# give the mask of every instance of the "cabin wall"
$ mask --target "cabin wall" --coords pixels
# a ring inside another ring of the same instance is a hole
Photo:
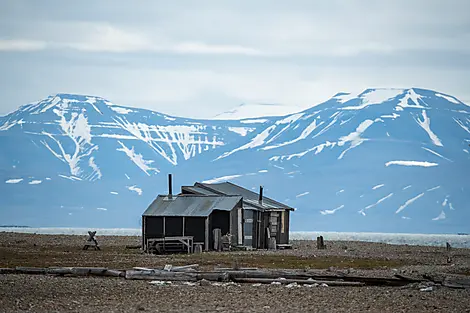
[[[194,236],[193,241],[196,242],[204,243],[205,239],[205,217],[185,217],[184,234],[186,236]]]
[[[169,216],[165,217],[165,231],[164,236],[166,237],[179,236],[183,236],[183,217],[167,217]]]

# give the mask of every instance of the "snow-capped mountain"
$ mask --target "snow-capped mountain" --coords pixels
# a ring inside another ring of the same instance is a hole
[[[452,233],[469,231],[470,210],[466,207],[470,197],[466,184],[470,173],[470,107],[450,95],[422,89],[370,89],[358,94],[339,93],[328,101],[301,112],[284,116],[259,117],[240,120],[194,120],[174,117],[151,111],[115,105],[101,98],[60,94],[26,106],[0,119],[0,137],[2,148],[0,167],[2,197],[0,215],[3,224],[28,224],[34,226],[75,226],[134,227],[138,225],[141,214],[157,193],[166,193],[166,174],[171,171],[175,176],[175,187],[197,181],[215,182],[229,180],[252,189],[264,184],[267,195],[297,208],[292,217],[292,230],[313,230]]]

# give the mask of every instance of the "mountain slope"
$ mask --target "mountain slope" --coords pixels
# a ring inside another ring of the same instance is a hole
[[[175,187],[203,180],[215,182],[229,180],[250,188],[265,185],[266,194],[299,209],[292,216],[292,230],[378,231],[401,232],[469,232],[466,221],[470,216],[467,206],[470,195],[466,189],[470,168],[470,107],[451,96],[424,89],[369,89],[360,94],[339,93],[326,102],[296,114],[239,120],[195,120],[173,117],[151,111],[118,106],[98,97],[58,94],[35,104],[27,105],[0,120],[0,142],[4,148],[0,158],[1,191],[5,196],[1,201],[0,219],[8,224],[61,225],[79,226],[94,223],[102,227],[135,227],[140,219],[140,215],[156,194],[166,192],[166,172],[175,173]]]
[[[300,229],[320,229],[362,231],[450,232],[457,231],[466,232],[469,228],[464,221],[469,217],[467,205],[469,198],[467,184],[469,174],[470,108],[453,97],[422,89],[394,89],[374,90],[370,89],[358,95],[338,94],[330,100],[303,112],[285,117],[265,127],[252,141],[226,149],[211,151],[213,161],[210,166],[217,175],[206,176],[208,180],[216,181],[225,177],[253,188],[259,184],[266,184],[266,192],[283,196],[280,200],[298,208],[296,226]]]

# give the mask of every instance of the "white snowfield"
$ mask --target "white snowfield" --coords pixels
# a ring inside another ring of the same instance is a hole
[[[408,161],[398,160],[396,161],[390,161],[386,163],[385,162],[385,166],[395,165],[406,166],[412,166],[425,167],[429,167],[438,166],[438,163],[429,162],[425,161]]]

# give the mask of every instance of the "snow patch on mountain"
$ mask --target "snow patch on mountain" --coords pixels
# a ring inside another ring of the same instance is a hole
[[[291,144],[307,138],[316,128],[324,123],[322,122],[317,125],[317,120],[313,120],[302,132],[298,137],[292,140],[280,143],[276,145],[268,146],[262,148],[262,150],[268,150],[277,148]]]
[[[240,151],[257,147],[263,145],[271,133],[276,127],[275,125],[272,125],[259,134],[248,143],[231,151],[227,152],[223,154],[214,160],[217,160],[225,158],[236,152]]]
[[[131,186],[127,186],[128,190],[136,192],[139,196],[141,196],[143,192],[141,188],[140,188],[135,185]]]
[[[249,133],[255,130],[254,128],[242,127],[228,127],[228,130],[236,133],[244,137],[245,136]]]
[[[395,213],[397,214],[404,210],[407,207],[420,198],[424,196],[424,193],[422,193],[408,200],[401,206],[397,209]]]
[[[361,136],[373,123],[377,121],[381,121],[380,119],[376,119],[375,121],[370,120],[366,120],[361,123],[356,129],[357,130],[353,132],[346,136],[340,138],[338,144],[340,147],[349,142],[351,143],[349,147],[341,153],[338,159],[342,159],[346,153],[348,151],[355,148],[363,143],[363,142],[368,139],[361,138]]]
[[[429,192],[436,190],[441,188],[441,186],[436,186],[434,187],[426,190]]]
[[[436,217],[431,220],[436,221],[437,221],[441,220],[446,219],[446,215],[444,211],[440,211],[442,212]]]
[[[406,94],[400,101],[395,109],[398,111],[402,111],[406,108],[419,108],[424,109],[425,107],[419,104],[419,100],[423,100],[422,99],[421,95],[418,95],[413,89],[409,89]],[[411,100],[412,104],[409,104]]]
[[[443,147],[443,145],[441,141],[437,136],[431,129],[430,126],[431,121],[429,117],[427,115],[426,110],[422,110],[422,114],[423,120],[416,118],[416,122],[424,129],[432,141],[434,145]]]
[[[158,173],[160,171],[156,168],[153,168],[149,166],[155,161],[151,160],[144,160],[142,155],[135,152],[133,147],[130,149],[124,145],[121,141],[118,141],[122,148],[118,148],[117,151],[121,151],[125,153],[135,165],[137,165],[146,175],[150,176],[150,171],[154,171]]]
[[[116,112],[117,113],[125,115],[129,113],[134,112],[133,110],[118,106],[110,106],[110,109]]]
[[[439,93],[435,93],[435,96],[443,98],[448,101],[455,104],[460,104],[460,102],[453,97],[445,95]]]
[[[386,185],[384,184],[381,184],[377,185],[371,188],[374,190],[378,189]]]
[[[309,194],[311,192],[306,192],[296,195],[297,198],[305,196]]]
[[[214,178],[209,180],[205,180],[201,183],[211,184],[223,182],[226,182],[233,179],[244,176],[242,175],[227,175],[229,176],[224,176],[216,178]]]
[[[387,166],[387,167],[391,165],[411,166],[429,167],[438,166],[438,163],[429,162],[425,161],[402,161],[398,160],[396,161],[390,161],[384,164]]]
[[[375,203],[367,206],[366,205],[365,210],[368,210],[376,206],[382,202],[392,197],[393,195],[393,193],[391,193],[386,196],[380,199]]]
[[[453,161],[449,159],[434,151],[428,148],[424,147],[421,148],[441,158],[450,162],[451,162]]]
[[[4,182],[7,184],[16,184],[21,182],[22,180],[23,182],[23,178],[19,178],[17,179],[9,179]]]
[[[373,89],[365,92],[358,96],[361,101],[361,105],[354,105],[341,108],[343,110],[360,110],[372,105],[380,104],[384,102],[388,101],[394,98],[403,93],[404,89]]]
[[[319,212],[323,215],[331,215],[335,213],[337,213],[335,212],[342,209],[346,206],[342,205],[332,210],[323,210]]]

